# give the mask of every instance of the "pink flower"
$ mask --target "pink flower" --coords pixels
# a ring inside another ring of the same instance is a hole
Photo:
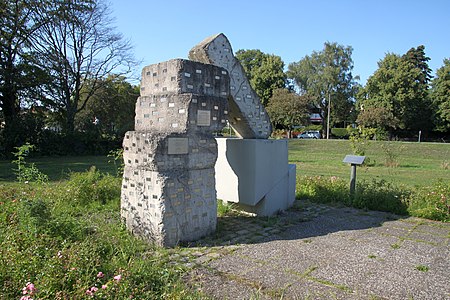
[[[107,288],[107,285],[101,285],[103,286],[100,288],[105,289]]]
[[[100,271],[99,273],[98,271],[97,278],[103,278],[104,276],[104,274]]]
[[[32,295],[38,290],[36,289],[34,284],[30,282],[28,282],[24,288],[22,290],[23,295],[26,295],[28,292],[31,296]],[[25,299],[32,299],[28,296],[25,296],[29,298],[24,298]]]
[[[115,279],[118,283],[121,279],[121,275],[120,274],[115,276],[114,277],[114,281]]]
[[[87,294],[85,295],[93,296],[93,292],[92,291],[88,289],[88,291],[87,289],[85,293]]]
[[[91,289],[91,292],[95,293],[94,292],[98,291],[98,288],[94,286],[95,287],[91,287],[90,291]]]
[[[34,300],[29,296],[23,296],[19,299],[22,300]]]

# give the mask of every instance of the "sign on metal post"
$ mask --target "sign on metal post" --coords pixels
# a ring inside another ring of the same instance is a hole
[[[346,155],[343,161],[345,163],[350,163],[351,165],[350,184],[350,194],[353,195],[355,191],[356,183],[356,166],[359,165],[363,164],[365,159],[365,156],[350,155]]]

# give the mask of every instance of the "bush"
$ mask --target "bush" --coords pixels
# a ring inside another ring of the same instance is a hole
[[[331,134],[335,137],[339,139],[348,139],[349,137],[349,133],[347,129],[348,128],[332,128],[331,130]]]
[[[106,175],[99,172],[95,167],[92,167],[88,172],[72,173],[70,176],[69,182],[67,185],[67,192],[64,198],[69,202],[84,206],[91,204],[106,204],[111,201],[120,198],[120,186],[121,178],[115,177],[111,175]]]
[[[371,181],[364,181],[358,182],[355,196],[352,201],[352,206],[359,208],[389,212],[401,215],[407,215],[407,204],[405,200],[411,192],[399,186],[397,186],[384,180],[377,180],[375,179]]]
[[[328,177],[317,176],[315,177],[305,177],[307,176],[299,178],[301,179],[297,181],[297,198],[302,199],[306,198],[312,201],[322,203],[342,203],[346,205],[350,205],[351,203],[349,192],[349,186],[347,182],[340,178],[333,176],[328,178]]]

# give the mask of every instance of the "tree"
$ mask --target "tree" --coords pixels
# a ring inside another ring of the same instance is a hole
[[[99,131],[99,133],[107,135],[116,139],[121,139],[126,131],[133,130],[134,126],[135,105],[140,92],[138,86],[133,86],[127,82],[124,76],[111,75],[101,81],[100,87],[92,96],[91,100],[86,105],[85,109],[78,114],[76,118],[76,126],[78,130],[84,131],[92,129]]]
[[[311,101],[307,95],[299,95],[285,88],[274,90],[267,107],[267,111],[274,126],[280,128],[287,129],[289,139],[291,136],[291,132],[294,127],[303,124],[307,124],[309,120],[309,116],[308,103]]]
[[[314,51],[311,55],[307,55],[298,62],[291,63],[288,67],[288,71],[287,76],[295,82],[300,93],[309,95],[313,101],[313,106],[320,109],[320,113],[323,121],[324,128],[327,121],[327,139],[329,136],[329,129],[330,125],[347,120],[354,103],[354,97],[358,88],[358,84],[356,83],[352,74],[353,64],[351,56],[353,49],[349,46],[344,46],[328,42],[324,44],[324,49],[318,52]],[[331,120],[327,117],[331,117]]]
[[[436,129],[444,132],[450,130],[450,59],[444,59],[442,67],[437,70],[436,75],[432,83],[432,91],[431,96],[435,110]]]
[[[362,125],[376,125],[383,128],[391,133],[398,129],[410,131],[427,130],[431,128],[430,115],[431,117],[431,107],[428,95],[429,79],[430,78],[428,64],[425,62],[430,59],[424,55],[423,46],[410,49],[405,55],[401,56],[396,54],[388,53],[383,60],[378,63],[378,68],[373,75],[369,77],[366,85],[358,95],[358,101],[361,111],[358,120]],[[377,111],[373,113],[365,112],[369,110]],[[382,117],[380,113],[386,114]]]
[[[241,63],[244,69],[252,87],[260,98],[263,105],[266,106],[274,90],[278,88],[284,88],[286,84],[286,76],[284,72],[284,63],[280,57],[275,55],[266,54],[258,50],[238,50],[236,53],[236,57]]]
[[[20,110],[20,104],[21,96],[29,96],[32,89],[38,86],[42,83],[42,77],[44,73],[33,63],[33,59],[30,51],[30,38],[42,24],[43,20],[39,19],[35,14],[36,8],[40,6],[40,1],[26,0],[7,0],[0,3],[0,18],[2,22],[0,29],[0,107],[2,112],[6,127],[10,127],[11,123],[17,118]]]
[[[120,75],[128,73],[134,64],[130,53],[131,47],[128,41],[125,41],[121,35],[115,32],[107,5],[101,0],[58,0],[51,2],[50,6],[45,7],[38,12],[42,18],[48,20],[36,33],[33,37],[34,48],[40,57],[41,67],[47,70],[51,77],[51,84],[47,85],[44,102],[54,110],[60,113],[63,129],[69,134],[74,132],[74,122],[76,114],[84,109],[95,93],[104,83],[102,79],[113,71]]]
[[[30,112],[21,112],[22,107],[31,105],[37,99],[40,88],[47,80],[46,73],[35,64],[35,57],[31,50],[31,43],[30,38],[45,21],[36,14],[37,9],[44,4],[39,0],[6,0],[0,2],[0,19],[2,23],[0,27],[0,123],[4,124],[0,129],[0,149],[1,155],[7,155],[13,151],[15,147],[30,141],[30,137],[36,136],[36,132],[30,131],[31,128],[36,129],[35,125],[41,122],[34,122]]]

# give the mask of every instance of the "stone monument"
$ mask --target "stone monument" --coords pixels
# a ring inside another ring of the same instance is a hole
[[[226,201],[238,203],[243,209],[259,215],[271,215],[292,205],[295,198],[295,165],[288,165],[287,154],[287,141],[268,140],[272,130],[269,117],[259,98],[251,87],[239,62],[234,56],[228,39],[221,33],[205,40],[191,50],[189,56],[190,60],[176,59],[145,67],[142,72],[140,96],[136,102],[135,131],[127,132],[123,141],[125,166],[121,194],[121,216],[129,230],[147,240],[166,247],[174,246],[180,242],[194,241],[215,231],[217,222],[217,197]],[[241,139],[214,139],[212,133],[223,129],[228,120]]]
[[[123,143],[125,167],[121,195],[121,215],[128,228],[135,234],[162,246],[172,247],[179,242],[193,241],[215,231],[217,219],[217,207],[214,170],[217,157],[217,144],[212,135],[213,131],[221,130],[226,123],[228,111],[229,80],[228,71],[217,66],[186,60],[177,59],[145,67],[142,72],[141,92],[136,104],[135,131],[127,132]]]

